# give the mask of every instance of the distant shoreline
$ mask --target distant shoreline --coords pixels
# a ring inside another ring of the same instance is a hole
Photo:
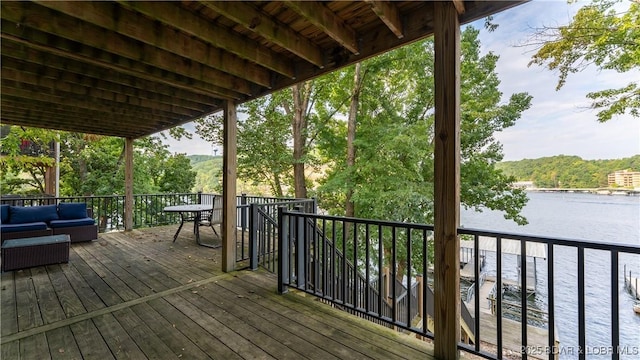
[[[523,188],[525,191],[530,192],[558,193],[586,193],[600,195],[612,195],[635,196],[640,196],[640,189],[611,188]]]

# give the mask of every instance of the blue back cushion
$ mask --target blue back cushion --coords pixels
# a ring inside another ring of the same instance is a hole
[[[68,220],[79,219],[88,217],[86,203],[60,203],[58,206],[59,219],[64,220]]]
[[[3,223],[8,223],[9,221],[9,205],[5,204],[1,205],[0,206],[0,224]]]
[[[10,211],[10,222],[13,224],[17,224],[37,222],[46,222],[59,219],[56,205],[45,205],[43,206],[34,206],[28,207],[14,206],[10,206],[9,213]]]

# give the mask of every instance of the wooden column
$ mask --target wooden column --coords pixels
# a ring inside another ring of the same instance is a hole
[[[460,339],[460,301],[459,282],[460,245],[456,230],[459,226],[460,188],[460,35],[458,14],[453,2],[434,2],[435,72],[435,124],[434,201],[435,272],[434,277],[435,299],[434,304],[435,308],[434,350],[437,359],[459,359],[457,345]]]
[[[224,105],[223,147],[223,205],[222,234],[222,269],[225,273],[235,270],[236,256],[236,242],[235,238],[236,228],[236,194],[237,148],[236,144],[237,124],[236,104],[232,101],[226,101]]]
[[[47,167],[45,170],[44,181],[45,187],[44,192],[49,195],[55,195],[56,193],[56,178],[55,167]]]
[[[133,159],[133,146],[134,138],[125,138],[125,204],[124,208],[125,216],[124,223],[125,221],[125,230],[129,231],[133,229]]]

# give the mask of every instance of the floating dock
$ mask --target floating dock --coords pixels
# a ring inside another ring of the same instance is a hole
[[[625,273],[625,285],[631,294],[636,300],[640,300],[640,279],[636,277],[632,277],[630,272],[628,276]]]
[[[497,342],[497,316],[491,312],[492,303],[489,299],[492,290],[496,283],[494,277],[487,277],[480,289],[480,340],[495,345]],[[521,344],[521,322],[502,317],[502,337],[503,349],[508,354],[520,355],[522,347]],[[529,348],[542,349],[548,348],[548,329],[538,327],[531,325],[527,325],[527,337]],[[474,309],[475,302],[473,298],[466,304],[471,314],[475,314]],[[538,357],[533,354],[529,354],[529,358],[539,359],[543,357]],[[556,339],[556,345],[559,345]]]

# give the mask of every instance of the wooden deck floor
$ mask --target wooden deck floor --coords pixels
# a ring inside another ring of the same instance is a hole
[[[0,297],[1,303],[1,359],[242,359],[352,359],[367,358],[390,359],[430,359],[432,352],[429,344],[365,321],[293,292],[282,296],[276,293],[276,277],[265,272],[239,271],[228,275],[220,272],[220,251],[197,246],[191,234],[184,230],[175,245],[171,241],[175,226],[120,233],[101,234],[98,241],[71,245],[70,263],[2,273]]]

